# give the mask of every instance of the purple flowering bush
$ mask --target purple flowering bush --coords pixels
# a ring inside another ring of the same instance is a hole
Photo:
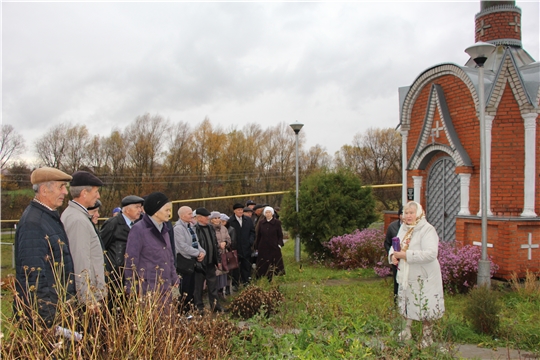
[[[478,262],[481,258],[481,248],[477,246],[465,245],[467,246],[459,247],[452,243],[439,241],[438,259],[441,267],[443,286],[446,292],[451,293],[466,293],[477,284]],[[498,266],[489,257],[488,259],[491,263],[490,271],[492,276],[497,272]]]
[[[361,231],[357,229],[352,233],[334,237],[324,244],[325,247],[333,258],[332,265],[338,268],[345,269],[365,268],[374,266],[381,261],[381,257],[385,256],[384,242],[385,236],[381,229],[365,229]]]

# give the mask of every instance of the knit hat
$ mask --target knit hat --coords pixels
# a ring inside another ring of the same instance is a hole
[[[154,214],[162,208],[165,204],[169,202],[169,201],[166,195],[160,192],[153,192],[145,198],[144,205],[144,209],[146,214],[150,216],[154,215]]]
[[[100,200],[96,200],[96,203],[92,206],[87,208],[87,210],[94,210],[101,207],[102,204]]]
[[[221,215],[221,213],[216,211],[212,211],[209,218],[210,220],[218,218],[219,219]]]
[[[222,213],[221,215],[220,213],[220,219],[223,221],[228,221],[230,219],[228,215],[227,217],[227,215]]]

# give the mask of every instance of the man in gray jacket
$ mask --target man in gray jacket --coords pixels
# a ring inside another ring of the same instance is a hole
[[[187,206],[181,206],[178,211],[179,219],[174,228],[174,235],[175,249],[177,254],[187,259],[196,258],[198,262],[202,262],[206,254],[205,250],[199,245],[198,239],[196,234],[194,225],[192,225],[193,215],[192,209]],[[181,310],[184,312],[190,311],[189,307],[193,305],[194,293],[194,288],[195,284],[194,279],[194,273],[179,274],[181,277],[181,296],[184,296],[183,306]]]
[[[69,201],[68,206],[64,211],[61,216],[69,241],[74,267],[76,291],[79,301],[86,305],[87,309],[92,309],[101,303],[107,293],[107,289],[105,285],[104,266],[104,255],[99,236],[90,219],[87,208],[95,204],[100,197],[99,187],[103,185],[102,181],[91,173],[79,170],[72,175],[73,179],[70,184],[70,192],[73,200]]]

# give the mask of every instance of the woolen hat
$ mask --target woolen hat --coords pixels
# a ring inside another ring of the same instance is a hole
[[[223,221],[228,221],[230,219],[228,215],[227,217],[227,215],[222,213],[221,215],[220,213],[220,219]]]
[[[243,205],[239,203],[235,203],[233,206],[233,210],[240,208],[242,208],[243,210],[244,206]]]
[[[218,218],[220,218],[221,214],[221,213],[216,211],[212,211],[210,215],[210,220]]]
[[[49,167],[43,167],[34,170],[31,174],[31,182],[33,185],[47,182],[52,181],[71,181],[73,177],[57,169]]]
[[[89,172],[85,171],[78,171],[72,174],[73,179],[71,180],[70,184],[72,187],[81,186],[103,186],[103,182],[98,178],[94,175]]]
[[[164,205],[168,203],[169,201],[166,195],[160,192],[153,192],[146,197],[144,203],[144,207],[145,213],[151,216],[161,209]]]
[[[141,197],[133,195],[128,195],[122,199],[121,204],[122,207],[133,204],[142,204],[144,203],[144,199]]]
[[[121,208],[119,207],[117,207],[113,209],[112,214],[115,215],[113,214],[117,213],[121,212]]]
[[[96,200],[96,203],[92,206],[87,208],[87,210],[93,210],[101,207],[102,204],[100,200]]]
[[[249,200],[246,202],[246,206],[252,205],[256,205],[256,204],[253,200]]]
[[[210,216],[211,214],[206,208],[202,207],[195,210],[196,214],[196,215],[205,216]]]

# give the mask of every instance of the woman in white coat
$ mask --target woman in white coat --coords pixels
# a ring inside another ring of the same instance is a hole
[[[391,247],[389,254],[389,260],[398,267],[397,280],[399,285],[398,296],[398,304],[400,313],[404,316],[407,321],[406,327],[400,334],[401,340],[409,340],[411,336],[411,325],[413,320],[423,321],[423,335],[421,344],[424,348],[432,344],[432,322],[442,317],[445,311],[444,304],[442,277],[439,263],[437,258],[439,238],[434,227],[426,221],[422,207],[419,203],[412,201],[403,206],[403,223],[398,233],[400,241],[400,252]]]

